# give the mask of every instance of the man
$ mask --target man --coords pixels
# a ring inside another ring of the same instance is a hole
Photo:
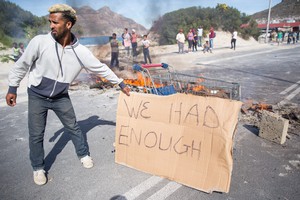
[[[235,29],[232,34],[231,45],[231,49],[234,49],[235,51],[236,45],[237,36],[238,34],[236,30]]]
[[[283,36],[283,32],[280,30],[279,29],[277,36],[277,40],[279,46],[282,42]]]
[[[178,53],[184,53],[184,49],[185,37],[183,33],[183,29],[180,29],[178,34],[176,36],[176,40],[178,44],[178,49],[179,47]]]
[[[113,33],[112,36],[112,38],[110,42],[111,48],[111,59],[110,68],[113,68],[111,67],[116,66],[118,69],[119,67],[119,59],[118,61],[119,50],[118,46],[119,46],[118,40],[116,38],[116,33]],[[115,62],[115,66],[114,64]]]
[[[39,35],[33,38],[28,45],[24,53],[12,68],[9,74],[9,89],[6,97],[6,101],[9,106],[15,106],[17,96],[16,92],[20,82],[28,72],[29,73],[28,84],[28,118],[29,138],[30,158],[33,169],[33,176],[34,182],[38,185],[44,185],[47,181],[44,169],[44,152],[43,143],[48,109],[53,110],[69,133],[75,148],[78,157],[85,168],[89,168],[93,167],[93,162],[90,156],[81,131],[76,120],[75,113],[68,94],[68,89],[69,85],[75,78],[83,68],[100,75],[115,84],[119,84],[122,90],[125,94],[129,95],[130,90],[106,65],[102,63],[85,47],[80,44],[74,34],[70,32],[77,19],[75,10],[69,6],[64,4],[56,4],[49,8],[49,19],[51,32],[45,35]]]
[[[211,49],[213,49],[213,41],[216,35],[213,27],[210,28],[209,39],[209,44]]]
[[[197,29],[198,37],[198,47],[201,47],[202,46],[202,42],[203,30],[202,26],[199,26],[198,31]]]

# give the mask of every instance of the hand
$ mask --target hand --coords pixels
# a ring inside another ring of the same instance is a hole
[[[12,107],[16,105],[16,101],[17,95],[15,94],[7,93],[6,97],[6,101],[7,105]]]
[[[131,91],[129,87],[127,85],[126,87],[122,89],[122,92],[128,96],[130,96],[130,91]]]

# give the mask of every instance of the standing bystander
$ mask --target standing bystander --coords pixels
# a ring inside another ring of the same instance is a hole
[[[143,37],[142,44],[143,48],[144,60],[145,64],[147,64],[147,57],[148,59],[150,64],[152,63],[151,61],[149,49],[150,45],[150,41],[147,39],[147,35],[144,35]]]
[[[131,34],[129,33],[127,28],[125,28],[124,31],[123,35],[122,33],[123,42],[125,49],[127,51],[127,55],[129,58],[130,54],[131,40]]]
[[[116,33],[113,33],[112,36],[112,38],[110,42],[111,48],[111,57],[110,68],[114,67],[114,66],[118,67],[119,69],[119,59],[118,61],[119,50],[118,46],[119,46],[118,40],[116,38]],[[114,64],[115,62],[115,65]]]
[[[209,44],[211,49],[213,49],[213,45],[214,45],[213,41],[216,35],[216,34],[213,27],[210,28],[209,39]]]
[[[185,37],[183,31],[183,29],[180,29],[178,34],[176,36],[176,40],[178,45],[179,51],[178,49],[178,53],[184,53],[184,49]]]
[[[192,29],[193,28],[191,28],[188,33],[187,35],[188,45],[188,52],[191,52],[191,49],[193,45],[194,35]]]
[[[281,30],[279,30],[277,36],[277,40],[279,46],[282,42],[283,40],[283,34]]]
[[[193,31],[194,38],[193,39],[193,49],[192,47],[193,52],[196,51],[197,51],[198,37],[197,33],[195,32],[197,31]]]
[[[137,39],[138,35],[136,33],[135,29],[132,29],[131,38],[132,50],[133,58],[135,61],[137,54]]]
[[[202,42],[203,30],[202,26],[199,26],[198,30],[197,28],[198,40],[198,47],[201,47],[202,46]]]
[[[8,77],[9,87],[6,97],[6,103],[12,107],[16,105],[17,93],[17,89],[21,81],[28,72],[28,118],[29,140],[30,159],[33,170],[33,180],[38,185],[46,185],[47,179],[44,169],[45,165],[44,154],[44,145],[43,147],[45,129],[47,121],[48,110],[53,110],[62,123],[69,134],[74,145],[76,153],[84,168],[90,168],[94,165],[82,132],[77,122],[73,106],[68,93],[69,84],[73,81],[83,68],[84,68],[105,78],[114,84],[118,84],[124,93],[129,95],[130,89],[125,85],[123,81],[116,76],[108,66],[100,62],[87,48],[80,44],[78,40],[71,30],[77,19],[76,12],[73,8],[65,4],[55,4],[49,8],[49,20],[51,32],[44,35],[37,35],[31,40],[22,56],[11,69]]]

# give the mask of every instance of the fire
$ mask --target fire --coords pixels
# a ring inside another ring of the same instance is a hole
[[[185,83],[178,80],[178,83],[173,85],[176,91],[179,92],[195,94],[209,94],[209,89],[204,86],[199,83],[201,83],[205,82],[205,79],[203,78],[198,78],[196,83]],[[171,82],[169,85],[167,82],[163,84],[154,81],[152,82],[151,78],[143,75],[141,72],[137,72],[137,78],[135,79],[125,79],[124,82],[125,84],[130,85],[136,87],[142,87],[145,89],[143,90],[146,94],[148,90],[146,90],[146,88],[149,89],[153,88],[153,83],[155,88],[158,88],[166,86],[171,85]]]
[[[197,85],[195,86],[191,86],[191,90],[195,92],[197,92],[202,91],[206,89],[205,86],[201,85]]]
[[[126,79],[125,78],[124,83],[132,86],[141,87],[146,87],[150,88],[154,86],[153,85],[151,79],[149,77],[145,77],[141,74],[143,73],[137,72],[137,79]],[[158,83],[154,83],[154,84],[156,88],[164,86],[162,84]]]

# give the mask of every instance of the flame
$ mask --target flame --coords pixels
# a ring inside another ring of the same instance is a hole
[[[126,79],[125,78],[124,83],[129,85],[139,87],[137,86],[144,87],[153,87],[153,85],[151,79],[149,77],[145,77],[141,74],[143,73],[137,72],[137,79]],[[154,83],[154,84],[156,88],[161,87],[164,85],[159,83]]]
[[[200,77],[196,79],[196,84],[195,82],[187,83],[181,82],[181,80],[178,80],[178,84],[174,83],[173,85],[176,91],[181,92],[195,94],[210,94],[208,88],[200,84],[206,81],[205,80],[205,79]],[[151,78],[149,77],[144,76],[141,72],[137,72],[137,78],[135,79],[126,79],[125,78],[124,83],[131,86],[140,87],[144,87],[144,92],[147,93],[146,90],[147,92],[146,88],[153,88],[153,83],[155,87],[156,88],[163,87],[169,85],[171,85],[171,83],[166,82],[162,83],[164,84],[157,82],[152,83]]]
[[[257,108],[261,110],[267,110],[272,109],[272,106],[268,104],[264,103],[259,103],[261,104],[258,104]]]
[[[201,91],[206,90],[206,87],[202,85],[195,85],[197,86],[193,86],[191,89],[195,92],[197,92]]]

